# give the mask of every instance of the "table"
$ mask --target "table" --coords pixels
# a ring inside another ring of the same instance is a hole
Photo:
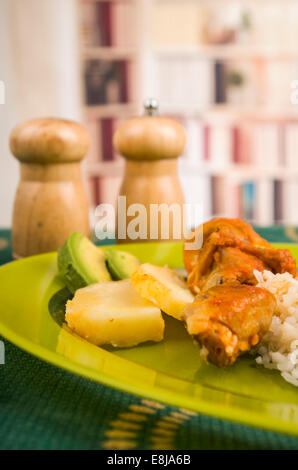
[[[32,356],[5,340],[5,364],[0,366],[0,449],[175,449],[179,450],[204,449],[298,449],[298,438],[261,430],[225,421],[139,398],[133,395],[115,390],[59,369]],[[257,228],[258,232],[270,241],[278,242],[298,242],[298,228],[276,226],[269,228]],[[11,261],[10,230],[0,230],[0,264]]]

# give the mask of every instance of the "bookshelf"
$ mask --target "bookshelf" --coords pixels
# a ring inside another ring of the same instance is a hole
[[[91,138],[91,147],[83,166],[91,210],[90,213],[92,226],[95,206],[103,202],[114,203],[119,189],[123,171],[123,163],[120,158],[115,152],[112,145],[112,137],[117,125],[130,116],[138,113],[139,92],[138,87],[138,46],[137,33],[131,26],[132,22],[136,20],[137,12],[136,2],[132,0],[78,0],[80,48],[82,87],[82,112],[84,121]]]
[[[92,205],[115,200],[123,172],[123,160],[112,149],[111,140],[113,132],[122,121],[141,112],[143,99],[152,95],[160,101],[160,112],[178,119],[185,127],[188,140],[187,148],[179,163],[179,172],[187,203],[204,201],[205,219],[217,215],[241,217],[261,225],[276,223],[298,224],[298,212],[295,201],[298,197],[298,106],[290,104],[291,82],[298,77],[298,4],[293,0],[275,0],[273,8],[264,0],[152,0],[78,0],[81,11],[80,16],[82,95],[82,106],[85,123],[91,135],[92,145],[84,169]],[[95,89],[95,93],[85,91],[87,83],[105,83],[105,87]]]

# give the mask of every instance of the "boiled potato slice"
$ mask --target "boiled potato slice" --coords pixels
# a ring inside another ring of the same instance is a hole
[[[103,282],[85,287],[76,291],[73,299],[67,302],[66,307],[66,319],[68,326],[85,339],[97,345],[111,344],[116,347],[130,347],[146,341],[160,341],[163,339],[164,327],[164,321],[159,308],[147,300],[141,298],[134,288],[130,280]]]
[[[194,298],[187,285],[175,272],[175,271],[165,267],[156,266],[149,263],[146,263],[139,266],[139,267],[132,275],[131,279],[134,286],[138,293],[144,298],[153,302],[165,313],[179,320],[183,320],[183,311],[186,304],[192,302]]]

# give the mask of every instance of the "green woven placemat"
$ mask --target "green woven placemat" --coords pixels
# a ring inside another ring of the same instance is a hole
[[[298,439],[290,436],[264,431],[220,420],[142,399],[129,394],[117,391],[64,371],[46,363],[24,352],[5,340],[5,364],[0,366],[0,449],[180,449],[298,449]],[[8,262],[11,258],[9,231],[0,231],[0,263]],[[290,241],[281,236],[286,232],[280,227],[279,241]],[[270,230],[265,237],[270,240]]]

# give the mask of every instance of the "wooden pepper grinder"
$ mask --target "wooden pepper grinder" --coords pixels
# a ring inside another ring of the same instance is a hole
[[[123,213],[118,215],[116,223],[117,227],[116,233],[118,242],[161,240],[165,239],[161,231],[161,215],[158,216],[158,228],[155,221],[150,216],[150,204],[165,204],[170,205],[174,203],[179,204],[182,211],[183,195],[177,173],[177,158],[183,151],[186,139],[184,129],[177,121],[157,115],[158,109],[158,104],[156,100],[150,99],[145,101],[145,114],[128,120],[119,127],[115,133],[113,142],[116,149],[126,160],[124,176],[119,195],[126,196],[126,205],[128,210],[130,205],[137,203],[145,206],[147,213],[147,236],[132,240],[128,235],[124,236],[123,227],[119,226],[119,215],[123,217]],[[170,211],[169,224],[169,239],[176,238],[174,227],[175,222]],[[134,217],[126,216],[126,228]],[[182,219],[177,227],[182,230]]]
[[[20,162],[20,172],[21,178],[15,198],[12,229],[12,245],[14,258],[18,258],[39,253],[53,251],[62,245],[70,234],[74,231],[79,231],[89,237],[90,232],[87,200],[81,176],[80,162],[87,152],[89,145],[89,138],[87,132],[79,123],[51,118],[29,120],[17,126],[12,132],[10,139],[10,147],[13,154]]]

